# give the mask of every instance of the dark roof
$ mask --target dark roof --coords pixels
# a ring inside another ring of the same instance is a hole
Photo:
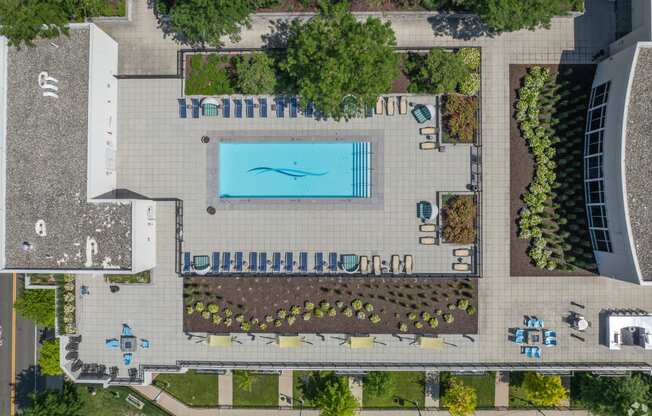
[[[625,175],[630,225],[641,275],[644,280],[652,280],[652,188],[650,184],[652,169],[652,141],[649,136],[652,129],[652,49],[643,47],[639,49],[639,54],[631,87],[628,107],[626,133]]]
[[[7,61],[7,97],[5,247],[5,268],[12,269],[87,269],[118,268],[127,269],[131,268],[131,207],[129,203],[87,203],[88,98],[89,84],[89,28],[71,29],[69,37],[63,36],[54,40],[39,41],[34,48],[9,48]],[[42,70],[58,80],[59,98],[43,97],[37,77]],[[89,239],[95,240],[98,252],[87,265],[86,247]],[[46,236],[37,235],[36,224],[40,219],[45,222]],[[24,241],[32,245],[30,251],[23,248]]]

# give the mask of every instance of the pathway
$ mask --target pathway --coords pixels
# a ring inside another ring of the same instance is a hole
[[[224,374],[218,374],[218,404],[221,406],[232,406],[233,402],[233,372],[228,371]]]
[[[496,372],[495,391],[495,396],[494,403],[495,407],[500,408],[505,408],[509,406],[509,388],[510,372]]]
[[[351,392],[356,399],[361,406],[363,402],[363,382],[362,377],[355,376],[351,376],[347,379],[349,380],[349,385]]]
[[[278,380],[279,398],[279,406],[286,407],[291,407],[293,402],[293,370],[283,370],[280,375]]]
[[[440,384],[439,373],[433,372],[427,372],[425,376],[425,399],[424,404],[426,408],[430,408],[439,407],[440,397]]]
[[[136,391],[145,397],[153,401],[156,397],[157,404],[172,414],[178,416],[217,416],[222,414],[219,409],[215,408],[211,409],[198,409],[189,407],[164,391],[159,388],[152,385],[147,385],[145,386],[132,386]]]

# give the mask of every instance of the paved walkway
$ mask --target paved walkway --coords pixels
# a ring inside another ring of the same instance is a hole
[[[440,384],[439,373],[431,372],[426,374],[425,383],[425,399],[424,404],[426,408],[439,407],[440,395]]]
[[[292,406],[293,400],[293,370],[283,370],[280,375],[278,380],[279,400],[279,406]]]
[[[362,405],[363,401],[363,382],[362,377],[350,376],[349,379],[349,385],[353,396],[357,399],[358,403]]]
[[[219,405],[224,406],[231,406],[233,403],[233,372],[228,372],[225,374],[218,374],[218,401]]]
[[[496,372],[495,391],[495,396],[494,403],[495,407],[500,408],[509,407],[509,382],[510,376],[509,372]]]
[[[179,416],[215,416],[223,414],[219,409],[197,409],[186,406],[186,405],[159,388],[152,385],[148,385],[144,386],[132,386],[135,390],[150,400],[156,399],[158,405],[174,415]]]

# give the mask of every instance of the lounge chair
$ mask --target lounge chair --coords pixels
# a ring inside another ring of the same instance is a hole
[[[258,268],[259,272],[266,273],[267,271],[267,256],[265,252],[261,252],[260,254],[259,252],[259,257]]]
[[[245,101],[246,117],[249,118],[253,118],[254,116],[254,105],[253,98],[246,98]]]
[[[433,150],[437,149],[437,143],[433,141],[429,141],[427,142],[422,142],[419,144],[419,148],[422,150]]]
[[[422,232],[430,233],[431,232],[436,232],[437,226],[436,228],[436,224],[421,224],[419,227],[419,231]]]
[[[186,103],[186,99],[184,98],[180,98],[176,101],[178,101],[178,109],[179,117],[182,118],[187,118],[187,112]]]
[[[314,116],[314,112],[315,108],[314,107],[314,103],[310,101],[306,106],[305,110],[304,111],[304,116],[310,118],[311,118]]]
[[[289,272],[293,272],[293,265],[294,267],[293,260],[293,253],[291,252],[286,252],[285,255],[285,271]]]
[[[456,262],[457,263],[453,263],[452,267],[453,271],[462,272],[466,272],[470,271],[470,264],[466,263],[462,263]]]
[[[257,267],[258,253],[256,252],[251,252],[250,251],[249,256],[248,270],[252,272],[256,272],[257,271]]]
[[[401,96],[400,98],[399,96],[399,114],[403,115],[408,113],[407,112],[408,104],[407,99],[405,96]]]
[[[515,343],[522,344],[525,342],[524,336],[516,336],[514,340]]]
[[[526,350],[525,353],[528,358],[533,358],[534,354],[534,347],[526,347],[525,350]]]
[[[324,265],[323,254],[322,252],[316,252],[314,256],[314,261],[315,265],[314,268],[315,272],[319,273],[323,273],[324,269]]]
[[[390,265],[391,263],[391,270],[393,274],[397,274],[401,272],[400,267],[400,260],[398,255],[392,255]]]
[[[243,107],[242,100],[238,98],[237,98],[233,100],[234,102],[234,117],[237,118],[242,118],[243,111]]]
[[[364,256],[361,256],[360,259],[360,271],[362,274],[366,274],[369,273],[369,261],[368,257]]]
[[[272,258],[272,271],[275,272],[280,272],[281,270],[281,253],[278,252],[274,252]]]
[[[395,97],[391,96],[387,98],[387,106],[386,111],[388,116],[393,116],[395,113],[396,104],[396,100]]]
[[[373,274],[377,276],[382,274],[381,265],[381,261],[380,256],[372,256],[372,270]]]
[[[460,248],[462,249],[454,249],[453,252],[453,256],[458,257],[469,257],[471,256],[471,252],[469,249],[465,248]]]
[[[536,328],[536,324],[538,320],[530,318],[526,320],[526,326],[529,328]]]
[[[384,112],[384,101],[385,101],[383,97],[378,97],[377,100],[375,109],[375,113],[378,115],[382,115]]]
[[[41,87],[42,89],[51,91],[55,92],[59,91],[59,87],[55,85],[49,84],[43,84]]]
[[[191,270],[191,256],[190,252],[184,252],[183,255],[183,259],[182,274],[189,274]]]
[[[199,118],[200,114],[200,103],[199,99],[195,98],[193,98],[191,99],[192,107],[192,118]]]
[[[544,337],[556,337],[556,332],[553,330],[548,330],[544,331]]]
[[[423,127],[419,129],[420,134],[423,135],[433,135],[437,133],[437,131],[436,127],[432,127]]]
[[[262,97],[260,98],[259,99],[259,116],[262,118],[267,118],[268,111],[267,104],[267,98],[263,97]]]
[[[125,366],[127,366],[131,364],[133,358],[133,354],[130,352],[128,352],[123,354],[123,362]]]
[[[546,337],[544,340],[544,345],[549,346],[556,346],[557,344],[557,339],[553,337]]]
[[[141,339],[140,342],[140,347],[144,349],[148,349],[150,346],[150,341],[146,339]]]
[[[223,271],[228,272],[232,271],[231,270],[231,253],[229,252],[224,252],[223,255],[222,267]]]
[[[328,267],[329,271],[333,273],[337,272],[338,266],[338,260],[337,253],[333,252],[329,252],[329,262]]]
[[[59,98],[58,94],[54,92],[50,91],[45,91],[41,94],[45,97]]]
[[[534,358],[541,358],[541,349],[538,347],[533,347],[533,352]]]
[[[297,97],[294,96],[290,98],[289,107],[289,117],[292,118],[296,118],[298,115],[298,101]]]
[[[435,245],[436,243],[436,239],[433,237],[420,237],[419,239],[419,243],[422,245]]]
[[[365,117],[369,118],[373,117],[374,113],[374,108],[371,106],[366,106],[365,111]]]
[[[119,340],[114,338],[115,339],[107,339],[105,342],[105,346],[112,349],[116,349],[120,347],[120,342]]]
[[[535,327],[538,328],[543,328],[544,326],[544,320],[536,320]]]
[[[222,99],[222,109],[223,117],[225,118],[229,118],[230,116],[230,98],[227,97]]]
[[[282,118],[284,117],[285,109],[285,101],[284,97],[280,96],[274,99],[276,106],[276,114],[277,118]]]
[[[220,253],[218,252],[213,252],[212,255],[211,271],[214,273],[219,273],[220,271]]]
[[[405,255],[404,258],[404,272],[407,274],[411,274],[413,270],[414,263],[413,262],[413,257],[410,255]]]
[[[235,255],[235,271],[238,272],[242,272],[243,270],[243,253],[241,252],[236,252]]]
[[[299,256],[299,270],[302,272],[306,273],[308,270],[308,254],[305,252],[301,252]]]

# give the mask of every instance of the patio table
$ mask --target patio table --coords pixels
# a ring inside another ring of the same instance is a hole
[[[136,351],[137,345],[137,341],[135,336],[121,336],[120,343],[120,347],[121,351],[126,352],[132,352]]]

